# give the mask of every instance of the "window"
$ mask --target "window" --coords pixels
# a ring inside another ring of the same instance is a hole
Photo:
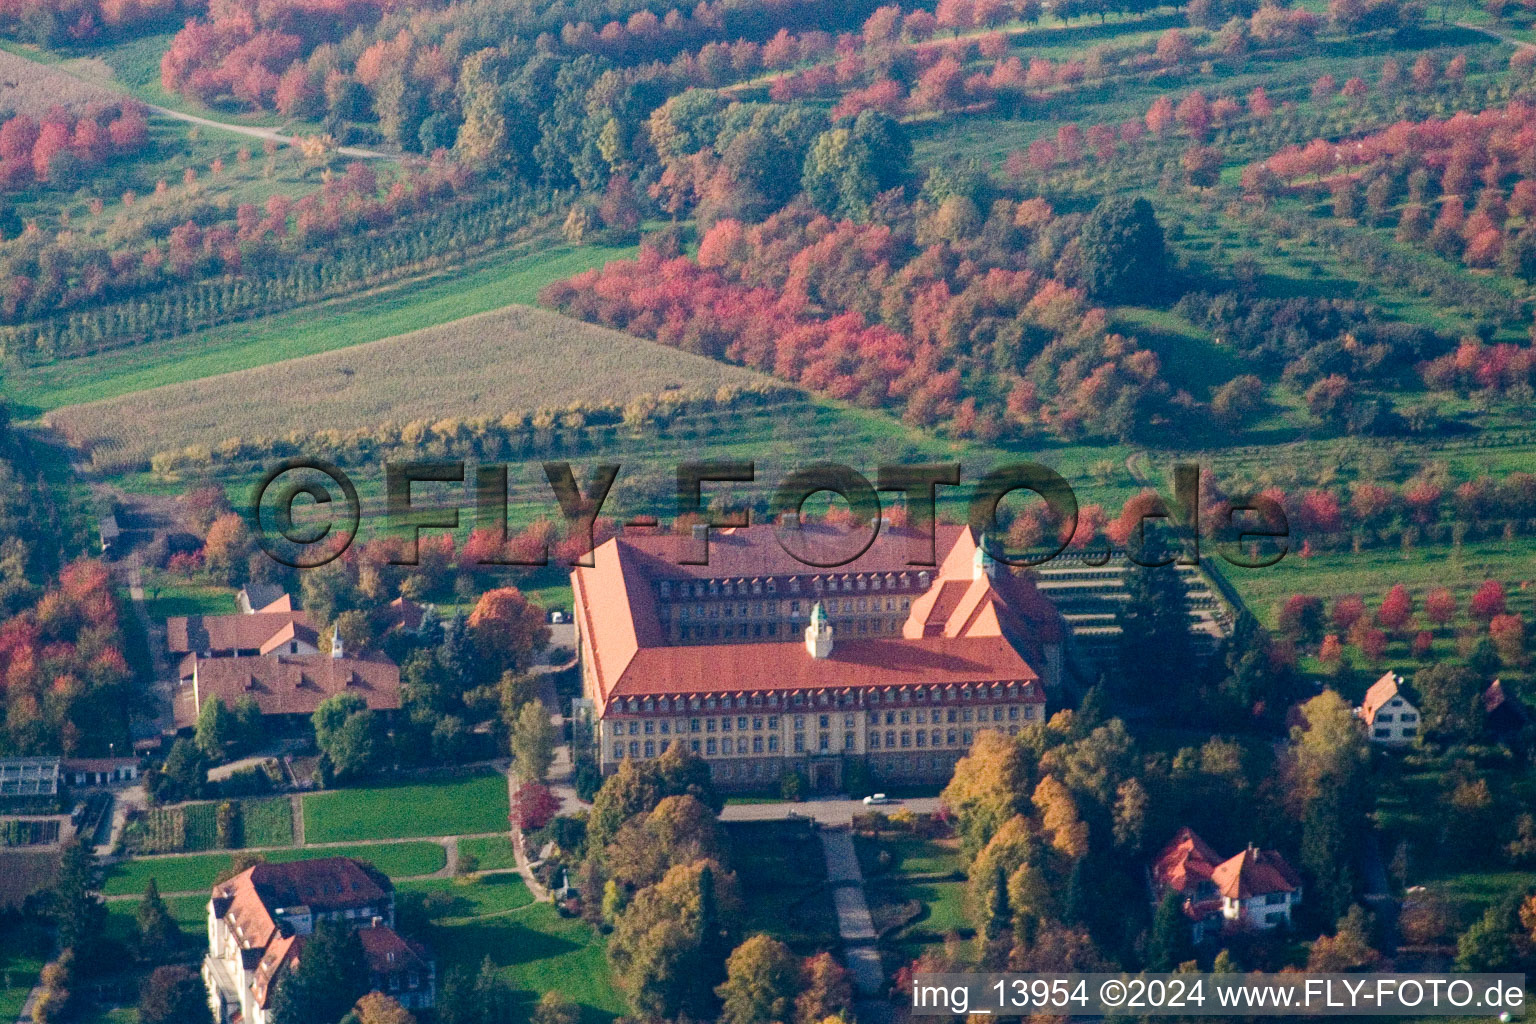
[[[1017,720],[1019,716],[1019,709],[1017,705],[1009,706],[1008,715],[1009,720]]]
[[[629,749],[628,752],[630,757],[639,757],[639,741],[630,741],[628,745]]]
[[[721,749],[723,754],[728,755],[732,754],[734,751],[734,747],[733,738],[727,737],[721,741]]]
[[[922,730],[918,730],[916,733],[916,744],[918,747],[922,747],[926,746],[926,742],[927,736],[926,732]]]
[[[763,738],[760,736],[754,736],[752,739],[752,752],[755,754],[760,754],[763,750]]]
[[[651,740],[646,740],[644,744],[644,755],[647,757],[651,757],[655,756],[655,741]]]
[[[699,732],[701,729],[701,720],[696,718],[690,720],[689,731],[695,733]]]
[[[877,732],[871,732],[869,735],[869,746],[871,750],[880,749],[880,734]]]
[[[746,716],[738,716],[737,721],[737,727],[738,731],[745,731],[748,727],[748,720]]]
[[[793,741],[793,749],[795,753],[803,753],[805,748],[804,741],[804,733],[795,733]]]
[[[771,730],[777,730],[779,727],[779,721],[778,716],[769,716],[768,721],[768,728]]]
[[[855,748],[855,734],[851,732],[845,732],[843,739],[843,747],[844,751],[853,751]]]
[[[1287,894],[1282,892],[1280,893],[1272,893],[1265,896],[1265,904],[1270,906],[1279,905],[1284,905],[1287,901]]]
[[[713,755],[717,753],[717,741],[713,737],[706,740],[706,753],[709,755]]]
[[[900,734],[900,746],[905,749],[911,745],[911,735],[909,731],[903,730]]]
[[[732,719],[729,717],[723,717],[720,722],[722,732],[729,732],[732,728]]]
[[[768,749],[770,753],[777,752],[779,748],[779,737],[776,735],[770,735],[768,738]]]
[[[1382,723],[1390,723],[1394,720],[1393,715],[1384,713],[1376,715],[1376,721]]]
[[[796,715],[793,719],[793,726],[796,731],[803,731],[805,724],[805,716],[801,715]]]
[[[621,759],[624,755],[624,747],[623,743],[615,743],[613,746],[613,755],[615,759]]]
[[[1390,730],[1385,728],[1378,728],[1374,730],[1374,738],[1383,739],[1390,737]]]
[[[655,730],[655,721],[647,719],[644,723],[644,732],[648,735],[654,734]]]
[[[821,752],[828,752],[830,749],[830,736],[826,733],[820,733],[818,739],[818,750]]]

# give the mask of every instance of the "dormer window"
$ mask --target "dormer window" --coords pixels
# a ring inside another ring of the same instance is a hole
[[[671,586],[670,581],[661,581],[659,585],[659,595],[665,598],[670,596]]]
[[[769,579],[766,584],[767,593],[772,594],[776,593],[776,581],[772,579]]]

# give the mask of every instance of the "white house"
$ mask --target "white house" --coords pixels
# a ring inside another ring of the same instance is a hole
[[[214,887],[208,907],[209,950],[201,971],[218,1024],[267,1024],[271,999],[282,974],[300,959],[304,942],[321,920],[342,921],[357,929],[372,975],[372,988],[390,995],[408,1009],[431,1008],[435,1001],[435,967],[426,949],[394,932],[394,888],[388,878],[368,864],[348,858],[334,857],[282,864],[260,863]]]
[[[1169,891],[1182,895],[1184,913],[1190,920],[1195,943],[1218,934],[1230,924],[1256,928],[1271,928],[1290,924],[1292,907],[1301,902],[1302,886],[1299,877],[1278,852],[1250,847],[1225,861],[1192,830],[1184,826],[1151,864],[1150,877],[1153,901],[1161,901]]]
[[[1394,672],[1389,671],[1368,689],[1361,706],[1356,709],[1356,715],[1364,722],[1370,742],[1386,745],[1397,745],[1414,742],[1418,738],[1420,726],[1419,710],[1406,698],[1403,678]]]
[[[1221,898],[1221,915],[1225,920],[1240,922],[1251,927],[1266,928],[1291,925],[1291,909],[1301,901],[1302,885],[1298,875],[1277,851],[1260,849],[1250,844],[1244,851],[1217,866],[1212,873],[1212,880]]]

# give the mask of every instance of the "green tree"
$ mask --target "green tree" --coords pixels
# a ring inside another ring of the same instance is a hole
[[[1507,907],[1496,906],[1490,908],[1460,936],[1457,943],[1456,970],[1474,973],[1484,973],[1508,971],[1515,968],[1517,956]]]
[[[139,959],[152,963],[164,961],[180,947],[182,936],[179,926],[168,910],[161,896],[155,879],[151,878],[147,884],[143,898],[136,910],[136,921],[138,937],[137,948]]]
[[[64,951],[72,951],[76,962],[84,969],[92,964],[98,951],[107,915],[105,905],[97,889],[97,863],[93,846],[83,838],[67,845],[61,858],[58,876],[51,900],[51,917],[56,929],[59,948]]]
[[[702,1020],[714,1015],[714,988],[723,981],[725,955],[731,930],[728,923],[738,915],[732,877],[719,874],[714,863],[703,861],[695,864],[674,866],[660,882],[639,891],[620,916],[607,950],[615,978],[628,994],[635,1011],[652,1018],[673,1019],[684,1015]]]
[[[1169,891],[1160,902],[1153,920],[1146,961],[1146,969],[1153,972],[1169,972],[1192,957],[1191,926],[1183,911],[1183,897],[1179,892]]]
[[[732,952],[726,963],[726,980],[715,990],[722,1003],[720,1024],[773,1024],[790,1020],[798,982],[798,960],[783,943],[764,934],[758,934],[747,939]]]
[[[1145,565],[1129,565],[1124,575],[1124,596],[1115,613],[1120,627],[1118,681],[1123,699],[1139,707],[1159,709],[1170,715],[1180,710],[1177,700],[1171,700],[1164,666],[1171,664],[1189,665],[1195,662],[1190,625],[1190,613],[1187,589],[1160,534],[1149,528],[1138,556]],[[1169,565],[1155,564],[1169,559]]]
[[[1420,699],[1419,706],[1426,727],[1448,738],[1462,742],[1469,742],[1477,738],[1483,723],[1483,707],[1482,696],[1485,686],[1483,678],[1470,668],[1445,662],[1423,668],[1414,678],[1413,683]]]
[[[879,193],[900,185],[908,173],[911,157],[911,144],[904,128],[892,119],[876,112],[866,110],[850,127],[833,129],[819,134],[806,154],[802,170],[801,185],[811,203],[825,213],[860,220],[868,219],[873,201]]]
[[[512,994],[506,983],[502,981],[492,961],[486,956],[476,971],[461,967],[449,973],[438,1002],[437,1012],[440,1024],[504,1024],[512,1018]]]
[[[1536,230],[1528,229],[1519,232],[1506,240],[1500,255],[1500,264],[1505,273],[1518,278],[1528,283],[1536,282]]]
[[[991,941],[1002,937],[1010,927],[1012,918],[1008,895],[1008,881],[1007,874],[1002,866],[998,865],[994,868],[991,893],[988,903],[984,933],[987,940]]]
[[[174,742],[159,772],[150,781],[156,800],[177,800],[194,798],[200,795],[206,783],[207,771],[207,757],[192,739],[181,737]]]
[[[371,977],[361,940],[354,929],[344,922],[321,920],[304,943],[303,952],[296,966],[281,975],[272,999],[272,1024],[310,1024],[339,1021],[369,989]]]
[[[194,737],[194,741],[200,750],[215,764],[225,761],[227,751],[233,742],[238,731],[235,719],[221,698],[213,695],[203,702],[198,715]]]
[[[1145,198],[1116,196],[1102,200],[1085,221],[1080,236],[1084,284],[1091,297],[1099,301],[1121,303],[1151,302],[1166,295],[1169,282],[1169,264],[1163,232],[1150,203]]]
[[[312,716],[317,744],[338,779],[363,777],[377,768],[382,753],[383,746],[374,716],[362,698],[355,694],[337,694],[323,700]]]
[[[520,777],[526,781],[541,781],[546,777],[554,759],[556,736],[548,711],[542,701],[534,700],[524,704],[519,711],[513,727],[510,743],[514,764]]]

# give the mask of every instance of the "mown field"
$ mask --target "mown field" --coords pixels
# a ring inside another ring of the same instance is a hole
[[[625,1000],[610,981],[604,938],[581,920],[560,917],[551,903],[534,903],[520,879],[512,875],[491,875],[467,883],[442,880],[407,882],[400,886],[400,892],[421,898],[432,925],[421,938],[436,954],[440,980],[453,970],[477,971],[487,957],[501,976],[514,990],[516,1016],[527,1020],[542,993],[556,990],[581,1006],[583,1024],[605,1024],[626,1012]]]
[[[102,891],[109,896],[141,894],[153,878],[162,893],[189,893],[208,888],[218,874],[231,866],[234,857],[226,853],[141,858],[119,862],[108,869]],[[391,877],[404,878],[432,874],[446,865],[446,853],[440,844],[428,842],[389,842],[332,847],[310,847],[263,851],[260,856],[272,863],[340,856],[366,860]]]
[[[165,385],[190,381],[376,341],[513,304],[531,304],[541,288],[553,281],[634,253],[632,247],[585,246],[578,248],[550,243],[530,252],[525,246],[499,253],[443,274],[266,317],[213,328],[188,337],[172,338],[16,370],[7,374],[0,389],[15,406],[18,417],[32,417],[60,407],[127,395]]]
[[[761,381],[760,375],[532,308],[512,307],[368,344],[55,411],[45,419],[77,448],[90,453],[94,467],[108,471],[139,465],[156,453],[193,446],[213,447],[230,438],[258,439],[417,421],[494,415],[587,402],[609,402],[681,388],[711,392],[720,386]]]
[[[486,774],[435,783],[369,787],[305,795],[303,802],[307,843],[488,833],[507,830],[509,809],[506,777],[499,774]]]

